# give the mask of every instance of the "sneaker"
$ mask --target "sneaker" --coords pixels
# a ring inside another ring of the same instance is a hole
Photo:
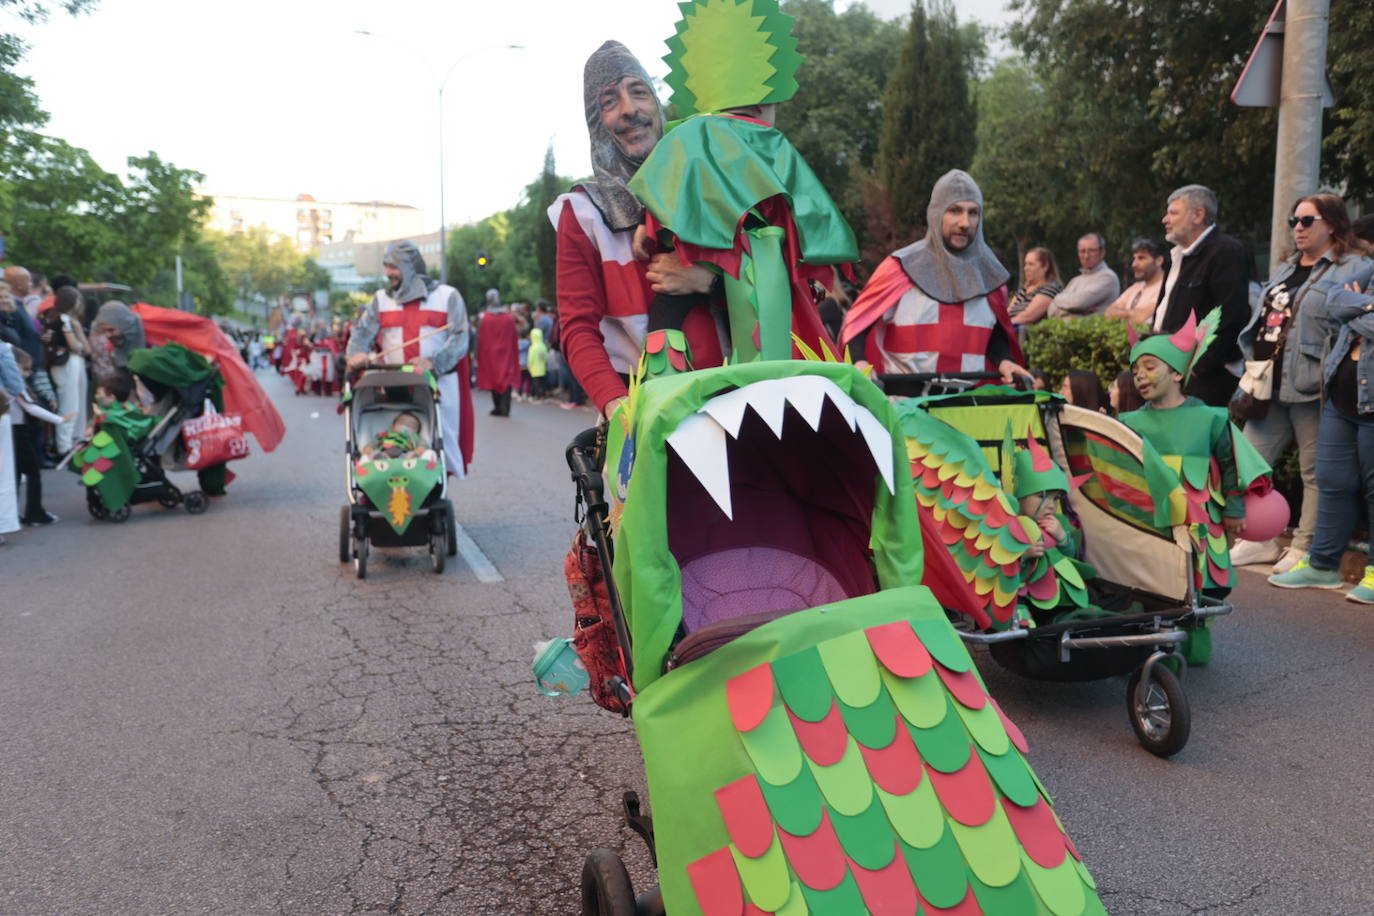
[[[50,525],[59,521],[59,517],[50,513],[45,513],[45,515],[39,518],[31,520],[24,520],[24,524],[30,527],[37,527]]]
[[[1272,564],[1280,558],[1280,550],[1275,540],[1271,539],[1266,541],[1255,541],[1239,540],[1230,550],[1231,566],[1236,567],[1253,565]]]
[[[1285,573],[1291,570],[1304,555],[1304,550],[1291,546],[1285,549],[1283,553],[1274,564],[1272,570],[1273,573]]]
[[[1268,577],[1268,582],[1277,587],[1294,589],[1303,588],[1312,588],[1335,589],[1342,587],[1343,583],[1338,570],[1324,570],[1313,568],[1309,563],[1309,556],[1305,553],[1288,572],[1273,574]]]
[[[1360,583],[1350,590],[1345,597],[1347,601],[1363,604],[1374,604],[1374,566],[1367,566]]]

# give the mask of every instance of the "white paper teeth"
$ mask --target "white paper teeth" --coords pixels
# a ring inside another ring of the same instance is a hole
[[[668,439],[668,443],[711,496],[727,517],[733,519],[725,429],[712,417],[700,412],[683,419]]]
[[[805,422],[814,430],[818,430],[825,401],[833,403],[851,429],[862,435],[889,493],[895,493],[892,439],[888,429],[866,409],[857,404],[831,380],[818,376],[796,376],[791,378],[760,381],[712,398],[696,413],[684,419],[668,439],[669,443],[728,518],[733,519],[726,437],[738,438],[746,407],[752,407],[777,438],[781,438],[786,404],[791,403]]]

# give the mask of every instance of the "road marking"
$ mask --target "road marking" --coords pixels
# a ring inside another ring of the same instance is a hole
[[[474,573],[480,582],[487,583],[504,582],[504,578],[461,525],[455,525],[457,550]]]

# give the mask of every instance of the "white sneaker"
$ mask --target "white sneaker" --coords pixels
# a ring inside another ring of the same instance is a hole
[[[1231,564],[1236,567],[1265,564],[1271,564],[1280,558],[1281,551],[1274,539],[1259,542],[1242,540],[1236,542],[1230,551]],[[1294,564],[1297,558],[1301,556],[1301,551],[1293,559]]]
[[[1304,554],[1305,552],[1295,547],[1289,546],[1273,565],[1273,574],[1279,574],[1290,571]]]

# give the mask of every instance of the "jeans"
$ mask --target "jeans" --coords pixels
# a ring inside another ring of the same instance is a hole
[[[1338,570],[1345,549],[1360,519],[1362,507],[1369,508],[1369,518],[1374,518],[1374,419],[1353,419],[1326,405],[1322,412],[1318,435],[1317,460],[1317,477],[1319,481],[1319,504],[1316,528],[1309,554],[1309,563],[1314,569]]]
[[[1265,418],[1247,421],[1244,432],[1247,439],[1271,467],[1277,462],[1291,442],[1296,443],[1303,487],[1303,502],[1298,524],[1294,531],[1292,546],[1304,553],[1310,548],[1317,521],[1319,498],[1317,479],[1318,430],[1323,406],[1319,400],[1289,404],[1276,401],[1272,402]]]

